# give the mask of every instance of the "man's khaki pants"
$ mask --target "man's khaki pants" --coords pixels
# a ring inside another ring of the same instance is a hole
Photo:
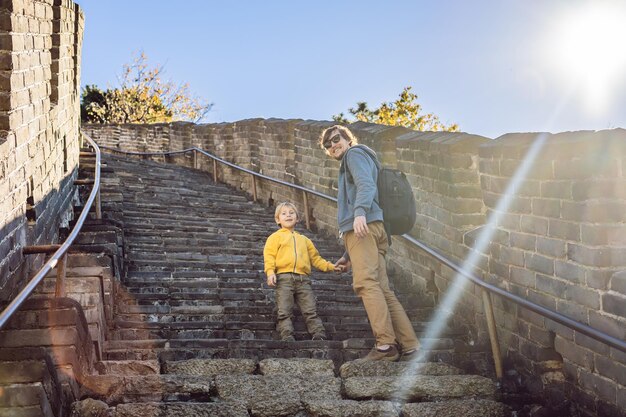
[[[389,246],[387,236],[382,222],[368,223],[369,233],[365,238],[359,238],[351,231],[344,234],[344,242],[351,261],[353,272],[353,288],[356,294],[361,298],[368,316],[377,346],[398,343],[403,351],[419,348],[419,342],[409,319],[404,309],[389,286],[385,256]]]
[[[294,298],[298,305],[305,320],[309,334],[314,335],[316,334],[325,335],[325,331],[321,320],[317,314],[315,297],[311,285],[310,277],[305,275],[285,273],[277,275],[277,279],[275,297],[278,310],[278,317],[277,330],[282,338],[293,335],[294,330],[292,321],[294,302]]]

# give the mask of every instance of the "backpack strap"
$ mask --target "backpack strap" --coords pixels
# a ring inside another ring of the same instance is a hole
[[[378,179],[380,176],[380,172],[382,168],[382,165],[375,155],[373,155],[369,152],[367,150],[364,145],[357,144],[350,147],[348,149],[344,155],[341,166],[340,165],[340,170],[346,174],[351,176],[352,175],[347,168],[347,163],[345,163],[348,152],[353,149],[359,149],[363,153],[369,157],[374,163],[377,169],[378,173],[378,177],[375,183],[377,191],[374,201],[380,206],[378,187]]]

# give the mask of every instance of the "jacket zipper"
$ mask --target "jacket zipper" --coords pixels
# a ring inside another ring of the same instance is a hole
[[[296,273],[297,257],[297,246],[295,236],[295,235],[292,231],[292,237],[294,245],[294,264],[293,271],[294,275]]]

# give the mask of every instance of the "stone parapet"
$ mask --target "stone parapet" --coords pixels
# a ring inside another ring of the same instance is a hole
[[[495,140],[463,133],[423,132],[359,122],[350,126],[360,141],[376,150],[385,164],[403,169],[413,186],[418,210],[418,222],[410,234],[459,264],[469,263],[466,268],[489,282],[622,339],[626,338],[623,302],[626,297],[622,277],[626,264],[626,191],[626,131],[619,129],[596,132],[571,132],[559,134],[509,134]],[[195,125],[184,123],[143,126],[83,126],[99,144],[132,151],[175,150],[196,146],[248,169],[335,197],[337,190],[338,163],[325,156],[317,143],[320,132],[333,122],[303,120],[253,119],[230,123]],[[525,377],[529,387],[556,387],[578,401],[584,409],[598,415],[624,410],[624,383],[613,375],[623,364],[625,355],[493,296],[501,342],[507,365],[516,367]],[[457,274],[394,236],[389,258],[397,291],[432,295],[441,300]],[[470,285],[463,288],[451,313],[456,324],[464,324],[468,331],[466,353],[487,348],[487,343],[480,288]],[[313,228],[336,234],[336,208],[333,202],[309,195],[308,206]],[[262,180],[256,181],[258,199],[269,206],[284,200],[292,200],[300,209],[304,208],[302,193]],[[249,175],[220,166],[217,178],[251,194],[252,181]],[[522,179],[515,183],[510,200],[503,197],[538,137],[544,141]],[[176,156],[176,162],[192,167],[192,156]],[[212,161],[200,158],[200,168],[212,173]]]

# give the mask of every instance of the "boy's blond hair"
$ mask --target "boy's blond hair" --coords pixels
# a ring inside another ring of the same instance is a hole
[[[275,210],[275,220],[277,224],[281,224],[279,222],[279,216],[280,212],[284,207],[288,207],[293,209],[296,215],[296,219],[299,220],[300,216],[297,208],[293,203],[289,202],[283,202],[279,204],[278,204]]]

